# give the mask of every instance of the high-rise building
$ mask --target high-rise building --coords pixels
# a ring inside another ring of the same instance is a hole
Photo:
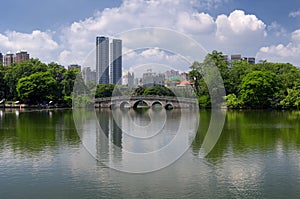
[[[125,71],[124,73],[123,71],[122,80],[122,85],[128,86],[130,87],[134,86],[134,74],[133,72]]]
[[[113,84],[122,84],[122,45],[122,40],[116,39],[112,39],[111,43],[110,44],[110,83]]]
[[[102,37],[96,37],[96,77],[97,83],[102,84],[109,84],[109,39],[110,38],[101,36]]]
[[[28,51],[22,50],[20,52],[19,50],[16,54],[15,61],[17,63],[19,63],[23,61],[29,60],[29,54],[26,52]]]
[[[91,70],[91,68],[89,67],[84,67],[82,71],[83,77],[85,83],[88,83],[92,81],[96,82],[96,72]]]
[[[9,51],[10,52],[7,52],[5,56],[3,58],[3,66],[11,66],[14,62],[14,54],[13,53]]]
[[[96,38],[96,73],[97,83],[102,84],[121,84],[122,82],[122,40],[117,39],[113,39],[111,40],[107,37],[102,36]]]

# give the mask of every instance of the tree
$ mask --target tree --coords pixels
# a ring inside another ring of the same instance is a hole
[[[0,62],[1,66],[0,64],[0,100],[7,98],[8,87],[6,82],[4,78],[5,74],[5,69]]]
[[[5,69],[5,73],[4,80],[5,80],[8,87],[7,98],[12,99],[17,99],[18,95],[16,88],[19,79],[24,78],[22,77],[27,77],[37,72],[46,72],[47,70],[47,65],[41,62],[37,59],[28,59],[30,60],[19,62],[21,63],[15,63],[11,66],[6,66]]]
[[[245,61],[235,61],[233,63],[229,73],[228,79],[223,80],[227,82],[226,94],[234,94],[237,96],[239,96],[241,89],[242,79],[243,81],[244,76],[251,72],[251,64]]]
[[[287,90],[288,94],[287,95],[280,103],[280,105],[281,105],[285,108],[292,109],[290,108],[295,108],[299,109],[300,107],[300,83],[297,84],[299,85],[294,86],[294,88],[293,89],[289,89]]]
[[[145,90],[143,94],[145,96],[152,96],[150,95],[155,96],[175,96],[175,94],[169,89],[164,86],[158,85],[156,86],[150,87],[145,89]]]
[[[96,93],[95,97],[103,98],[104,97],[112,97],[113,93],[116,93],[114,92],[115,86],[116,85],[110,84],[100,84],[97,86]]]
[[[234,109],[238,109],[243,107],[243,104],[240,99],[237,98],[235,94],[230,94],[225,97],[226,99],[226,104],[228,108]]]
[[[141,86],[139,86],[133,91],[132,95],[137,96],[142,96],[145,91],[145,88]]]
[[[24,77],[18,80],[16,91],[17,90],[19,98],[23,101],[31,103],[40,103],[46,100],[49,101],[49,100],[53,100],[56,94],[57,90],[57,83],[55,79],[53,78],[49,72],[38,72],[33,74],[28,77]]]
[[[224,83],[226,89],[226,82],[223,82],[224,77],[227,81],[229,73],[228,63],[224,60],[224,56],[221,52],[213,51],[212,53],[207,55],[202,63],[196,62],[195,61],[191,67],[189,67],[193,70],[189,73],[192,83],[193,82],[196,93],[198,97],[199,106],[205,108],[211,107],[212,104],[218,106],[221,104],[225,95],[224,88]]]
[[[277,92],[279,91],[279,87],[280,83],[278,77],[273,72],[267,71],[253,71],[245,76],[242,81],[241,99],[244,104],[246,107],[257,108],[265,108],[270,107],[275,100]]]

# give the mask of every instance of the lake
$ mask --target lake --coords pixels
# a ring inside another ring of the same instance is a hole
[[[219,112],[225,116],[224,130],[212,138],[207,134],[207,129],[218,124],[210,124],[211,112],[206,109],[196,113],[188,110],[116,110],[112,111],[103,109],[95,111],[85,110],[44,110],[40,111],[32,110],[7,110],[0,110],[0,193],[1,199],[22,198],[52,198],[171,198],[299,198],[300,191],[300,111],[235,111]],[[207,141],[214,147],[208,154],[203,154],[203,147]]]

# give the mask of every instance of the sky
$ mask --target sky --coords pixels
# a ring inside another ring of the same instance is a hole
[[[240,54],[247,56],[256,57],[256,60],[266,60],[274,62],[288,62],[300,67],[300,0],[294,0],[172,0],[71,0],[55,0],[49,1],[27,0],[12,0],[1,2],[0,22],[0,51],[4,54],[9,51],[27,50],[31,57],[38,58],[45,63],[56,62],[62,65],[77,64],[94,67],[95,37],[101,35],[116,37],[122,32],[140,28],[151,27],[166,29],[176,32],[175,36],[169,35],[164,37],[163,32],[145,32],[141,35],[126,35],[123,40],[123,52],[127,52],[123,59],[125,68],[154,62],[174,67],[180,70],[187,70],[189,63],[178,55],[177,51],[172,53],[174,46],[176,34],[181,34],[200,44],[207,54],[213,50],[221,51],[225,54]],[[170,45],[166,51],[155,46],[147,48],[151,42],[155,43],[160,38],[167,39]],[[136,50],[129,47],[128,43],[139,43],[146,48]],[[141,43],[146,39],[149,43]]]

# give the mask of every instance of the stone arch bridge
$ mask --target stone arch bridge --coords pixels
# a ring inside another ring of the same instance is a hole
[[[99,108],[150,108],[156,106],[154,105],[160,106],[167,109],[180,108],[195,108],[198,106],[197,101],[197,99],[193,98],[169,97],[171,96],[114,96],[116,97],[96,98],[95,101],[95,106]]]

